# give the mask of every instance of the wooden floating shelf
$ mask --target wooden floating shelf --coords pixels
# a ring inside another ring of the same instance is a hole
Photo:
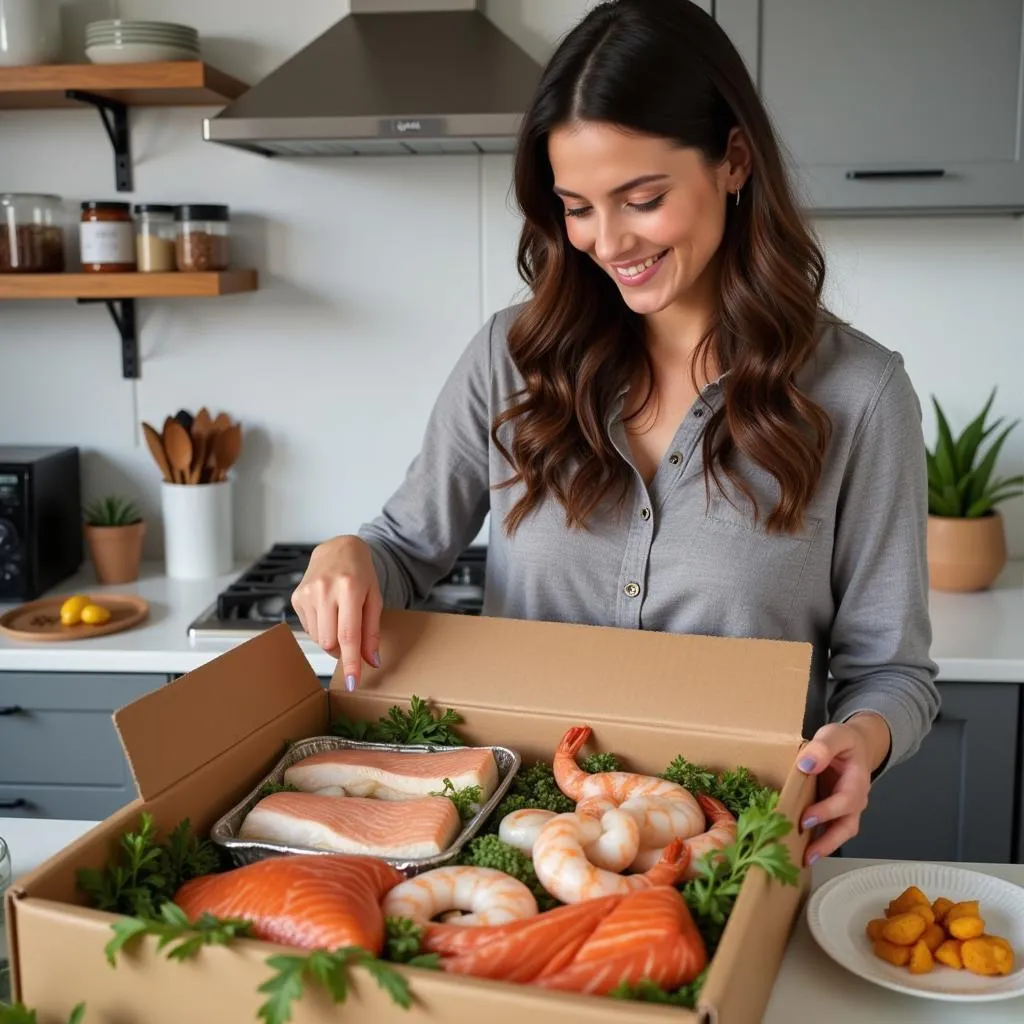
[[[257,270],[241,269],[222,272],[114,273],[0,274],[0,300],[63,299],[101,300],[191,297],[213,297],[257,290],[258,279]]]
[[[240,97],[250,86],[201,61],[173,61],[117,65],[77,64],[0,68],[0,109],[44,109],[81,107],[81,103],[67,94],[69,90],[90,93],[109,101],[127,106],[193,106],[222,105]]]

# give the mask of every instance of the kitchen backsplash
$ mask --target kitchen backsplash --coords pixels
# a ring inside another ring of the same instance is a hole
[[[140,419],[156,423],[180,408],[226,410],[246,428],[245,450],[236,471],[236,546],[240,557],[257,554],[275,542],[315,540],[354,528],[378,511],[415,456],[433,400],[454,361],[489,313],[514,300],[520,287],[514,266],[517,225],[509,199],[511,157],[495,156],[269,160],[201,141],[202,108],[131,111],[136,191],[126,196],[115,193],[109,143],[94,110],[65,112],[5,112],[0,125],[0,191],[43,191],[62,195],[72,218],[81,199],[227,203],[232,210],[232,264],[259,269],[260,291],[214,300],[144,300],[139,303],[141,380],[122,379],[118,338],[104,308],[65,302],[4,303],[0,311],[0,442],[81,445],[86,498],[115,489],[138,493],[154,527],[147,536],[148,555],[160,554],[158,475],[139,430]],[[818,221],[831,272],[828,295],[833,308],[884,345],[901,351],[922,402],[926,439],[934,438],[933,393],[958,427],[979,410],[993,385],[998,385],[997,414],[1024,419],[1024,226],[1015,218],[952,218]],[[206,60],[249,83],[257,80],[347,12],[340,0],[216,0],[124,0],[120,3],[68,2],[66,25],[114,15],[184,22],[200,29]],[[502,25],[539,58],[588,4],[582,0],[490,0]],[[1004,505],[1011,554],[1024,557],[1024,500]],[[1024,469],[1024,422],[1005,446],[1002,467],[1009,474]]]

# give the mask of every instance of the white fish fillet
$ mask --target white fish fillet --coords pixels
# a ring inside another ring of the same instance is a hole
[[[278,792],[263,798],[246,816],[239,831],[240,838],[278,842],[291,846],[327,850],[340,853],[401,858],[417,858],[437,855],[447,849],[461,830],[462,824],[452,801],[441,797],[429,797],[400,801],[380,801],[362,798],[325,796],[313,793]]]
[[[306,792],[336,795],[342,791],[349,796],[370,797],[380,800],[399,800],[443,792],[445,778],[449,779],[457,791],[473,785],[481,788],[481,803],[486,802],[498,784],[498,771],[492,752],[482,748],[468,748],[463,750],[428,753],[344,749],[315,754],[298,761],[285,771],[284,781]]]

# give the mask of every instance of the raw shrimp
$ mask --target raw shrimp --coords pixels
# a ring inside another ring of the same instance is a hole
[[[697,876],[697,862],[710,850],[719,849],[735,841],[737,833],[737,824],[736,819],[724,804],[712,797],[701,794],[696,798],[702,810],[712,824],[706,831],[683,841],[690,852],[690,859],[683,879],[691,879]],[[648,870],[658,862],[664,851],[660,848],[646,848],[642,847],[637,856],[630,865],[630,870],[642,872]]]
[[[687,838],[697,835],[704,827],[704,816],[694,796],[682,786],[653,776],[622,772],[587,773],[577,765],[575,758],[592,733],[588,726],[570,728],[564,736],[553,759],[553,773],[561,791],[578,802],[577,811],[587,813],[606,808],[609,803],[628,811],[640,827],[640,848],[652,847],[661,848],[674,838]]]
[[[534,843],[542,828],[555,816],[555,812],[534,808],[527,808],[512,812],[503,817],[499,826],[499,839],[527,854],[531,853]]]
[[[611,894],[622,894],[654,885],[671,885],[681,878],[690,859],[682,840],[675,840],[666,847],[660,860],[645,873],[624,876],[600,867],[588,860],[584,848],[592,844],[600,837],[602,830],[601,818],[569,812],[556,816],[543,828],[533,848],[534,869],[544,889],[563,903],[574,903]]]
[[[388,892],[381,905],[384,916],[406,917],[424,925],[435,918],[455,910],[468,912],[454,919],[446,918],[447,923],[462,926],[496,925],[530,917],[538,913],[536,898],[525,884],[499,870],[481,867],[450,865],[428,871],[400,883]]]

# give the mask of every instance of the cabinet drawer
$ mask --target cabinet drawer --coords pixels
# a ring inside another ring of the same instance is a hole
[[[0,817],[27,818],[46,818],[102,821],[137,797],[137,793],[133,784],[121,787],[45,786],[0,784]]]
[[[0,673],[0,784],[115,786],[131,786],[131,778],[112,719],[114,710],[163,685],[166,677],[151,675],[113,675],[30,673]]]

